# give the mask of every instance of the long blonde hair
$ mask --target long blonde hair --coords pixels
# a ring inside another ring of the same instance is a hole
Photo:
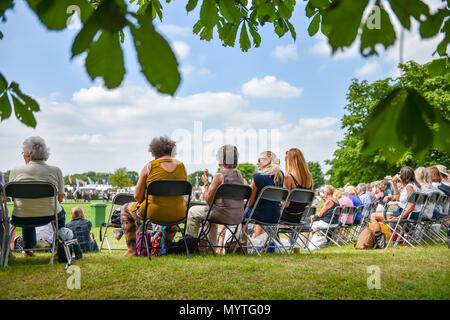
[[[296,176],[300,179],[298,182],[302,187],[314,189],[313,188],[314,183],[312,175],[309,170],[309,169],[302,152],[298,148],[293,148],[286,152],[286,158],[285,156],[286,164],[286,175],[290,172],[294,172]]]
[[[274,181],[275,185],[282,185],[284,178],[283,174],[281,170],[277,156],[273,152],[269,151],[265,151],[260,154],[260,158],[264,158],[269,161],[269,165],[263,168],[260,172],[264,174],[273,175],[274,177]]]

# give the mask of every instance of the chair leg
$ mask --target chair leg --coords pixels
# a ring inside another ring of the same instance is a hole
[[[236,236],[236,232],[238,231],[238,226],[236,226],[236,228],[234,232],[230,229],[228,225],[225,225],[225,227],[229,230],[231,234],[233,239],[235,239],[235,240],[239,246],[244,256],[246,255],[246,253],[243,248],[241,243]],[[229,247],[226,252],[228,252],[230,247],[231,247],[233,240],[229,242],[231,243],[230,244]]]
[[[186,240],[185,231],[185,227],[183,230],[178,224],[177,226],[179,230],[182,234],[183,239],[185,246],[186,250],[187,258],[190,258],[190,254],[188,246]]]

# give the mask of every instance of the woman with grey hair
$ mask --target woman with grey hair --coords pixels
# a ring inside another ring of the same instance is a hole
[[[43,138],[38,136],[34,136],[26,139],[23,143],[23,157],[26,165],[19,166],[11,170],[10,177],[10,182],[16,181],[35,180],[48,181],[56,186],[58,194],[58,201],[56,204],[56,209],[58,213],[58,228],[64,227],[65,223],[65,212],[60,204],[63,200],[64,196],[64,184],[63,175],[61,171],[58,167],[49,165],[45,163],[49,157],[49,151]],[[32,199],[19,199],[15,198],[14,203],[13,216],[12,223],[19,225],[35,225],[40,224],[44,225],[55,219],[52,213],[55,209],[55,204],[52,198]],[[26,257],[33,256],[32,248],[36,245],[36,232],[34,227],[24,227],[22,231],[23,233],[24,249]]]
[[[202,220],[207,214],[212,203],[216,191],[219,186],[224,183],[242,184],[246,184],[245,180],[237,169],[239,154],[236,146],[230,145],[224,145],[218,149],[216,156],[220,170],[215,175],[210,185],[206,173],[201,177],[205,187],[205,197],[207,206],[194,206],[189,209],[186,233],[194,237],[198,237]],[[218,199],[214,205],[209,218],[228,224],[237,225],[243,220],[244,206],[244,201],[223,199]],[[213,246],[217,246],[217,238],[218,224],[211,224],[209,232],[207,236],[209,241]]]

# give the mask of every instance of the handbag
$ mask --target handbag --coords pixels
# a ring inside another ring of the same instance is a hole
[[[375,242],[375,236],[373,230],[368,226],[366,226],[362,231],[359,236],[355,245],[354,244],[355,249],[370,249],[374,248]]]

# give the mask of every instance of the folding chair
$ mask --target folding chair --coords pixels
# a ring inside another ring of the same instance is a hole
[[[400,243],[400,238],[413,248],[415,247],[410,240],[413,240],[407,234],[411,231],[404,228],[406,223],[414,223],[417,221],[409,219],[412,213],[405,219],[400,216],[398,220],[384,220],[383,222],[388,226],[390,230],[392,235],[387,243],[386,248],[388,248],[390,244],[394,241],[394,247]],[[412,192],[407,199],[407,203],[413,203],[416,205],[422,205],[425,203],[427,195],[419,192]],[[395,240],[392,239],[396,236]]]
[[[277,202],[285,201],[289,193],[288,189],[279,187],[271,186],[265,186],[260,192],[255,202],[248,218],[243,222],[242,227],[242,231],[239,238],[241,241],[244,235],[249,242],[253,250],[260,256],[259,248],[256,248],[251,239],[246,231],[250,223],[254,224],[258,224],[265,227],[265,230],[268,236],[266,242],[262,248],[267,250],[271,240],[279,245],[280,248],[284,248],[279,239],[277,233],[277,227],[281,212],[284,208],[285,204],[281,206],[281,210],[275,213],[279,216],[274,217],[274,222],[270,223],[253,218],[253,215],[260,201],[261,200],[265,200]],[[237,247],[233,250],[235,251]]]
[[[101,245],[99,250],[102,251],[105,240],[108,248],[109,253],[111,254],[113,250],[126,250],[128,249],[111,248],[108,238],[107,232],[109,228],[121,228],[121,225],[113,222],[111,220],[113,213],[115,210],[115,206],[121,206],[127,203],[136,201],[134,198],[133,194],[127,193],[117,193],[112,200],[111,209],[108,218],[107,222],[102,223],[100,227],[100,237]],[[102,236],[102,228],[105,227],[103,239]]]
[[[152,244],[149,245],[146,234],[148,228],[155,224],[168,227],[176,225],[182,235],[186,250],[187,257],[190,257],[189,249],[186,240],[185,233],[186,225],[182,230],[179,225],[182,223],[186,223],[188,214],[188,210],[192,191],[192,186],[187,180],[165,180],[155,180],[150,182],[146,188],[145,197],[144,217],[141,244],[140,248],[142,249],[144,244],[147,251],[148,260],[151,260],[151,249],[153,248]],[[152,219],[147,219],[146,217],[148,205],[148,195],[163,197],[170,197],[185,196],[187,197],[186,210],[186,214],[184,218],[176,221],[159,221]]]
[[[323,234],[323,235],[327,240],[332,242],[338,246],[338,247],[342,247],[339,244],[340,239],[334,239],[342,225],[340,222],[340,218],[343,212],[348,212],[353,207],[344,207],[338,206],[334,208],[330,222],[327,227],[318,229],[319,233]]]
[[[418,228],[424,238],[426,238],[435,244],[439,242],[445,243],[447,240],[446,232],[442,233],[440,228],[438,233],[434,231],[432,225],[437,224],[442,228],[443,222],[448,219],[448,217],[442,216],[434,217],[434,212],[437,207],[442,207],[447,197],[439,191],[435,191],[428,194],[428,198],[426,202],[419,218],[420,227]]]
[[[52,219],[51,222],[53,229],[53,236],[51,248],[51,253],[50,264],[53,264],[57,241],[62,244],[68,260],[66,268],[72,264],[72,257],[68,246],[77,243],[77,239],[62,241],[58,236],[58,214],[57,210],[58,194],[56,187],[52,183],[45,181],[17,181],[6,184],[3,190],[4,207],[5,213],[4,218],[5,222],[4,226],[7,236],[2,244],[2,248],[7,248],[4,250],[3,262],[2,267],[6,268],[8,265],[8,259],[10,250],[10,244],[13,233],[16,227],[36,227],[48,224],[48,222],[37,224],[16,224],[9,220],[8,210],[6,201],[7,197],[23,199],[53,198],[54,202],[54,216],[47,216]],[[33,248],[33,251],[43,251],[48,249],[42,248],[41,249]],[[8,225],[12,223],[12,228]],[[11,250],[16,252],[19,250]]]
[[[233,240],[237,242],[244,255],[246,254],[243,248],[241,243],[236,235],[238,228],[241,223],[241,221],[236,224],[228,224],[221,221],[217,219],[211,219],[210,216],[213,206],[216,205],[216,200],[221,199],[236,200],[244,202],[244,200],[248,200],[250,198],[252,190],[250,186],[246,185],[225,183],[219,186],[216,190],[212,203],[205,218],[202,219],[202,223],[198,238],[199,240],[205,237],[207,241],[209,246],[212,250],[214,255],[216,254],[215,249],[217,247],[226,248],[226,241],[224,241],[224,246],[213,246],[207,236],[210,228],[207,228],[207,225],[214,224],[220,224],[225,226],[231,234],[229,247],[224,251],[228,253],[233,243]]]
[[[373,212],[375,212],[378,205],[378,201],[377,203],[376,201],[371,203],[365,207],[365,212],[363,208],[362,217],[358,226],[356,227],[355,232],[352,237],[353,240],[358,238],[363,229],[367,226],[370,221],[370,217]]]
[[[289,202],[301,203],[306,205],[304,212],[290,213],[290,215],[295,216],[301,216],[301,219],[297,222],[292,222],[283,220],[283,211],[281,211],[280,220],[278,221],[276,233],[278,238],[279,233],[285,233],[290,234],[291,244],[287,252],[289,253],[293,251],[294,246],[298,239],[309,252],[312,253],[307,245],[308,241],[308,237],[304,242],[301,234],[302,230],[308,226],[308,222],[303,219],[303,215],[311,209],[310,206],[314,198],[315,194],[314,190],[295,188],[290,190],[286,199],[286,204],[289,200]],[[308,236],[310,231],[309,229],[308,234]],[[283,210],[285,206],[281,209]]]

